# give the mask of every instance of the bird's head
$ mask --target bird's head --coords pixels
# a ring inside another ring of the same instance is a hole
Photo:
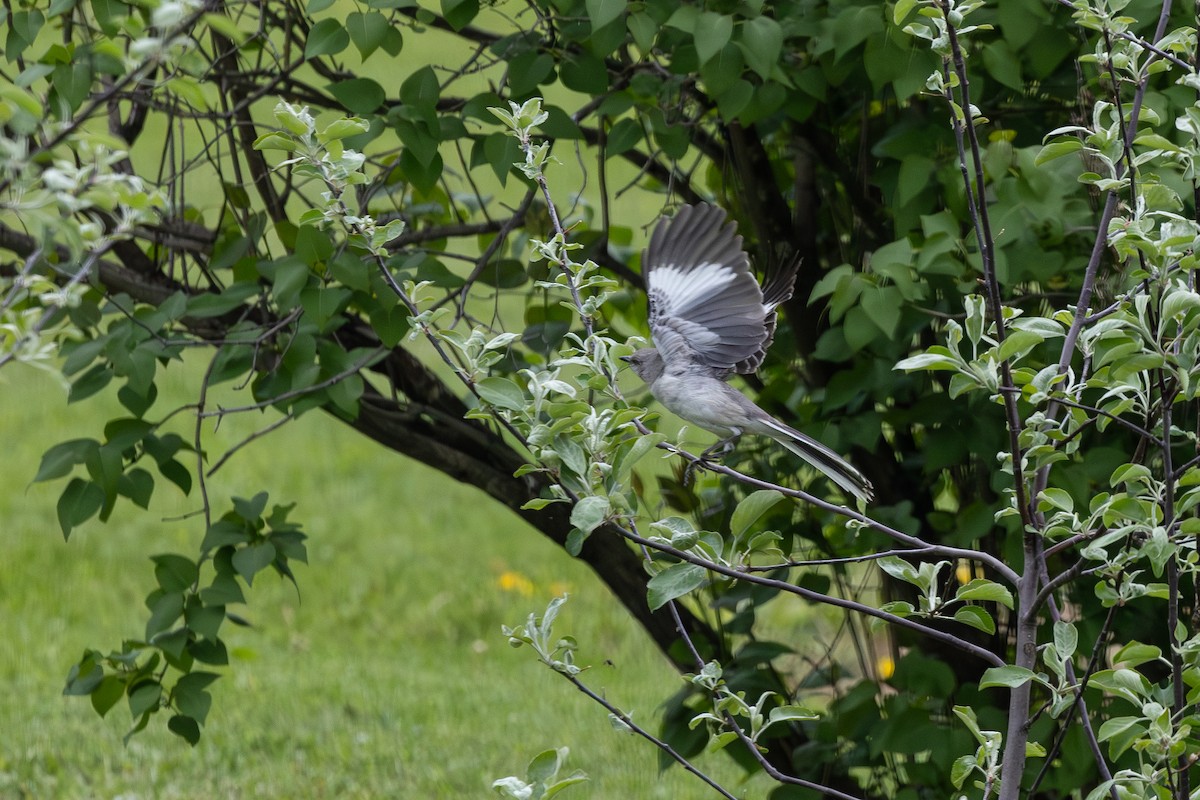
[[[663,372],[665,366],[663,360],[657,350],[653,348],[642,348],[627,356],[622,356],[620,359],[630,364],[634,372],[647,384],[653,384]]]

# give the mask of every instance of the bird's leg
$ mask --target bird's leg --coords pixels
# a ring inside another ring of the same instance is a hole
[[[733,435],[717,442],[702,453],[699,459],[703,462],[708,462],[712,460],[720,461],[722,459],[734,450],[740,437],[740,430]]]
[[[743,432],[739,429],[734,429],[733,434],[719,441],[701,453],[697,461],[689,463],[684,472],[683,479],[684,486],[689,485],[692,472],[697,468],[706,469],[726,456],[734,450]]]

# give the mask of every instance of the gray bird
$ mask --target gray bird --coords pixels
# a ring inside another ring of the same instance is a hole
[[[777,307],[792,295],[799,262],[776,271],[761,288],[753,273],[735,226],[720,207],[702,204],[682,207],[673,219],[661,218],[642,257],[649,304],[649,325],[654,347],[640,349],[624,358],[661,404],[680,417],[724,437],[704,454],[730,451],[739,437],[746,432],[768,436],[809,463],[847,492],[867,502],[874,492],[869,480],[834,451],[776,419],[725,382],[731,375],[756,372],[774,335]]]

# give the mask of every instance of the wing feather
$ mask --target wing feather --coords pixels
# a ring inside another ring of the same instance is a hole
[[[796,271],[784,271],[781,280],[768,284],[768,298],[755,279],[734,222],[727,221],[724,210],[714,205],[683,206],[673,219],[661,219],[642,258],[650,302],[650,323],[652,338],[669,366],[673,359],[686,358],[712,370],[715,375],[723,378],[734,372],[749,372],[757,367],[774,328],[774,307],[789,295]]]

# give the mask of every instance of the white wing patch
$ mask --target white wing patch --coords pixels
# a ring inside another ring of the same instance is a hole
[[[710,262],[697,265],[689,270],[681,269],[673,265],[656,267],[650,274],[651,288],[659,290],[663,298],[669,298],[669,303],[662,309],[662,313],[672,315],[683,309],[689,308],[699,300],[716,296],[737,278],[737,274],[728,265]]]

